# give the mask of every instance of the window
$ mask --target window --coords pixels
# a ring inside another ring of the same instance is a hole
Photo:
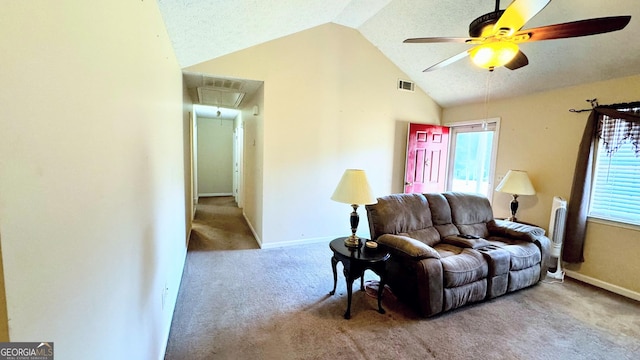
[[[589,212],[590,217],[637,225],[640,225],[640,145],[637,137],[640,132],[640,124],[618,119],[614,119],[604,116],[600,125],[601,135],[598,143],[594,166],[593,182],[591,193]],[[632,110],[639,112],[640,108]]]
[[[481,194],[491,199],[493,192],[493,176],[497,147],[496,135],[497,129],[497,118],[486,122],[470,122],[463,124],[450,124],[451,130],[449,172],[447,189],[451,191],[469,192]]]

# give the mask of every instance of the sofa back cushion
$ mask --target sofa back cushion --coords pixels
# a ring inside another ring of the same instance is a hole
[[[453,223],[451,209],[447,200],[441,193],[427,193],[424,194],[428,201],[431,212],[433,225],[437,230],[442,238],[453,235],[459,235],[459,230]]]
[[[369,224],[372,239],[376,239],[383,234],[405,234],[421,241],[429,245],[436,243],[440,240],[440,236],[433,226],[430,208],[426,198],[421,194],[393,194],[378,198],[377,204],[366,205]]]
[[[452,221],[462,234],[467,234],[474,235],[486,238],[489,233],[487,227],[487,223],[493,220],[493,214],[491,206],[487,198],[480,195],[466,193],[448,192],[441,194],[447,199],[451,211]]]

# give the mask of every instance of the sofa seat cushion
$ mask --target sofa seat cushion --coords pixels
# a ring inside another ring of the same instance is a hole
[[[533,243],[525,241],[494,237],[491,237],[489,242],[509,252],[510,256],[510,270],[521,270],[540,264],[541,260],[541,254],[539,248]]]
[[[450,257],[448,256],[456,255],[460,254],[464,249],[455,245],[446,243],[439,243],[433,246],[433,247],[439,254],[441,258]]]
[[[464,249],[458,254],[441,258],[443,274],[443,284],[445,288],[449,288],[456,287],[471,283],[487,277],[488,273],[488,266],[482,255],[477,251],[470,249]]]

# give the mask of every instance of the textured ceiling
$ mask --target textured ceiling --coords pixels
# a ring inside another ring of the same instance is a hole
[[[520,49],[529,57],[529,66],[513,71],[500,67],[492,73],[473,66],[467,58],[434,72],[422,73],[427,67],[467,49],[466,44],[402,44],[403,39],[414,37],[445,36],[467,37],[469,23],[480,15],[493,11],[495,4],[493,0],[284,0],[274,1],[237,0],[157,0],[181,67],[186,67],[329,22],[333,22],[356,29],[412,79],[418,86],[443,107],[484,101],[489,83],[491,99],[522,95],[562,87],[633,75],[640,73],[640,7],[637,0],[598,1],[570,0],[554,0],[524,27],[528,28],[603,16],[632,15],[631,23],[622,31],[586,37],[535,42],[522,44]],[[510,2],[503,0],[500,8],[504,9]]]

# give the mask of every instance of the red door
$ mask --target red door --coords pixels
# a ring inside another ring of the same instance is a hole
[[[449,132],[449,128],[441,126],[409,123],[405,173],[405,182],[404,193],[417,193],[440,192],[445,191],[445,180],[448,146]]]

